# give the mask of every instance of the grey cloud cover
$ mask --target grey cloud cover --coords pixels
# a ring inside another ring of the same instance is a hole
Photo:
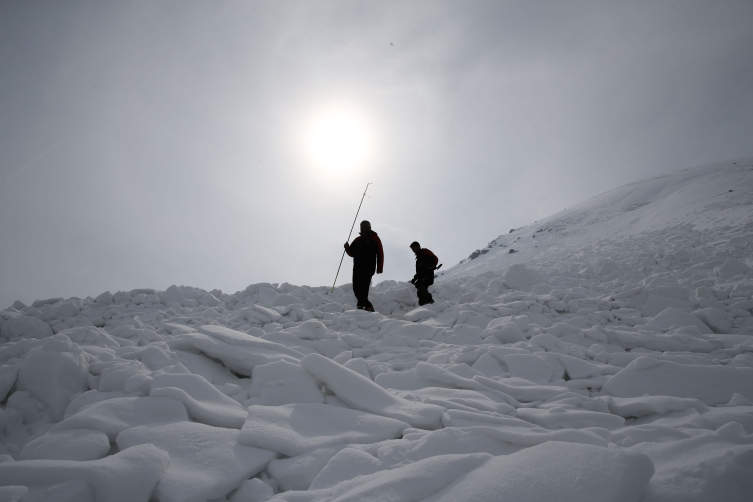
[[[412,274],[411,240],[432,248],[450,266],[497,235],[622,184],[681,168],[750,155],[753,129],[753,2],[721,1],[554,2],[480,1],[458,2],[178,2],[11,1],[0,4],[0,290],[0,307],[44,297],[95,295],[103,291],[182,284],[233,291],[263,281],[318,285],[331,283],[346,234],[366,182],[374,182],[362,212],[384,239],[386,258],[384,279],[408,279]],[[355,104],[371,120],[378,152],[363,168],[335,176],[312,168],[299,152],[298,131],[310,109],[337,100]],[[349,281],[348,261],[339,283]]]

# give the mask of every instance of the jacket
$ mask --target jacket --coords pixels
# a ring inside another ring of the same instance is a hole
[[[354,258],[354,262],[353,269],[354,273],[360,273],[369,275],[373,275],[375,271],[379,273],[383,272],[384,255],[381,241],[376,232],[370,230],[355,238],[346,251],[348,255]]]
[[[433,272],[436,268],[438,262],[438,258],[434,254],[433,252],[426,248],[422,248],[416,255],[416,273],[417,275],[421,274],[425,275]]]

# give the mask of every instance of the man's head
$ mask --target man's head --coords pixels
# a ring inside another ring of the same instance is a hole
[[[415,241],[412,243],[411,243],[410,247],[413,251],[413,252],[417,254],[421,249],[421,247],[419,243]]]
[[[360,232],[363,233],[371,230],[371,225],[369,221],[365,220],[363,220],[360,224]]]

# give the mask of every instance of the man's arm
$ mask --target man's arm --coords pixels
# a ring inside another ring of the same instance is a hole
[[[344,245],[345,252],[349,255],[347,256],[353,257],[353,255],[351,251],[352,247],[356,245],[359,238],[361,237],[356,237],[353,242],[350,246],[347,242]]]
[[[373,236],[377,244],[378,249],[377,254],[378,254],[377,267],[377,274],[383,273],[384,254],[382,244],[380,238],[377,236]]]

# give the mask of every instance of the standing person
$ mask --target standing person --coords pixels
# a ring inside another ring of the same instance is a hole
[[[380,275],[383,271],[384,254],[381,241],[376,232],[372,231],[370,222],[365,220],[360,223],[359,237],[355,238],[351,244],[345,243],[344,247],[347,254],[354,258],[353,271],[353,290],[357,300],[357,308],[372,312],[374,311],[373,305],[368,300],[369,287],[375,271]]]
[[[428,291],[428,287],[434,283],[434,271],[437,267],[438,259],[433,252],[425,248],[421,248],[420,244],[414,241],[410,246],[416,257],[416,273],[414,277],[410,282],[416,286],[419,303],[420,306],[430,303],[434,303],[433,297]]]

